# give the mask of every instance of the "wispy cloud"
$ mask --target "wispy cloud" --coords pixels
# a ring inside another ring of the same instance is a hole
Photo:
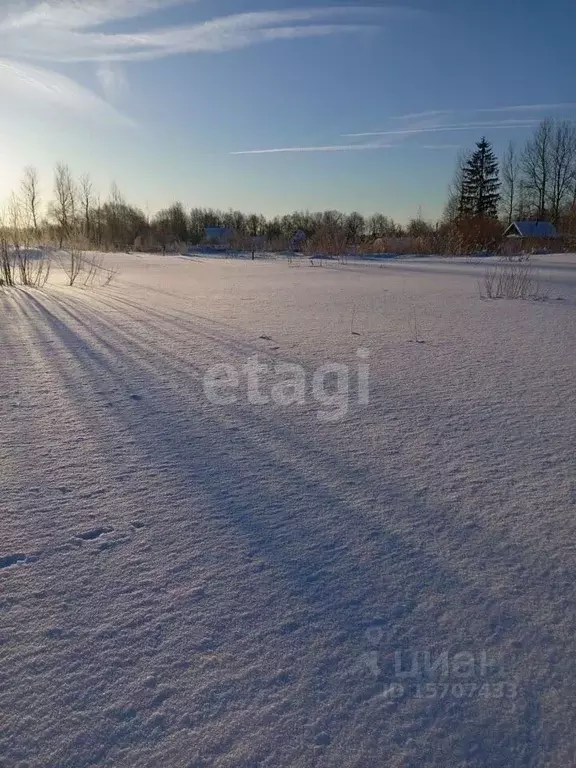
[[[227,51],[273,40],[315,36],[355,31],[366,28],[368,19],[374,21],[375,10],[341,6],[233,14],[196,24],[154,29],[146,32],[115,34],[91,30],[96,26],[128,16],[141,16],[153,9],[176,4],[175,0],[167,0],[163,3],[150,0],[121,0],[118,6],[105,1],[103,7],[86,3],[76,10],[76,4],[62,1],[58,3],[45,3],[19,17],[13,15],[0,24],[0,43],[5,54],[33,59],[63,62],[98,61],[131,61],[160,58],[181,53]],[[66,8],[70,8],[70,20],[67,20]],[[14,36],[15,26],[20,34]]]
[[[110,62],[103,62],[98,66],[96,74],[104,95],[109,102],[115,102],[125,95],[128,89],[128,82],[124,72],[121,67]]]
[[[24,0],[9,0],[0,11],[0,28],[23,30],[40,26],[45,27],[64,27],[71,29],[95,26],[119,20],[136,18],[153,11],[164,9],[195,0]]]
[[[59,114],[63,112],[74,114],[83,119],[94,119],[120,125],[133,125],[128,118],[120,114],[114,107],[91,91],[81,86],[73,80],[60,74],[24,63],[0,59],[0,90],[4,104],[15,104],[20,107],[35,109],[39,103]]]
[[[478,109],[474,111],[481,113],[501,113],[528,112],[548,112],[557,111],[565,109],[576,109],[576,102],[566,102],[564,103],[542,104],[520,105],[496,107]]]
[[[297,147],[287,147],[234,151],[230,155],[262,155],[288,153],[327,152],[350,152],[388,149],[393,147],[406,146],[412,149],[435,151],[452,151],[461,149],[461,144],[453,143],[414,143],[404,144],[404,139],[435,134],[496,130],[515,130],[530,129],[539,123],[540,117],[527,115],[525,118],[519,115],[498,120],[478,120],[470,122],[445,122],[442,118],[459,114],[456,110],[433,110],[403,115],[392,118],[394,127],[384,130],[342,134],[345,139],[381,139],[370,143],[350,143]],[[504,107],[476,110],[477,113],[484,112],[504,113],[545,111],[554,107],[567,107],[571,104],[556,105],[529,105],[505,108]]]
[[[538,122],[535,120],[513,121],[506,120],[502,121],[485,122],[467,123],[459,123],[428,127],[397,129],[379,131],[356,133],[344,134],[345,137],[352,138],[361,138],[381,136],[405,136],[444,132],[454,132],[490,129],[519,129],[532,127]]]
[[[432,134],[495,130],[518,130],[534,128],[541,118],[537,113],[563,108],[576,107],[576,103],[565,103],[561,104],[546,104],[500,107],[472,110],[433,110],[406,114],[390,118],[393,122],[391,127],[385,130],[343,134],[343,138],[356,139],[380,138],[382,140],[368,143],[333,144],[321,146],[287,147],[246,150],[230,152],[231,155],[264,155],[290,153],[328,152],[350,152],[388,149],[394,147],[405,146],[416,150],[441,151],[452,151],[461,149],[462,144],[452,143],[404,143],[404,139]],[[471,117],[476,114],[491,113],[509,113],[511,117],[495,120],[476,120],[468,122],[446,122],[445,118],[451,116],[453,121],[456,115]],[[527,113],[525,116],[514,113]],[[385,142],[386,136],[391,142]]]
[[[228,153],[231,155],[259,155],[270,154],[293,153],[320,152],[335,152],[358,151],[379,150],[392,148],[397,145],[382,143],[371,143],[367,144],[330,145],[322,146],[288,147],[278,148],[235,151]]]
[[[113,62],[152,60],[185,53],[223,52],[267,42],[356,32],[374,26],[375,16],[381,21],[405,13],[400,9],[374,9],[349,6],[305,8],[293,10],[241,13],[212,19],[201,23],[170,27],[153,28],[149,31],[119,34],[105,31],[108,23],[137,18],[173,6],[193,3],[197,0],[33,0],[15,0],[0,10],[0,49],[3,55],[13,61],[38,61],[63,63],[92,62],[98,64],[97,75],[105,95],[112,100],[127,83],[121,71],[112,67]],[[46,70],[45,78],[58,77]],[[22,87],[28,87],[28,80],[22,79]],[[69,80],[66,90],[70,92],[71,85]],[[36,92],[37,99],[43,94]]]
[[[457,115],[464,116],[471,116],[476,114],[501,113],[505,114],[524,113],[543,113],[576,109],[576,102],[562,102],[558,103],[543,103],[480,108],[460,109],[446,109],[425,111],[400,115],[390,118],[396,121],[403,121],[422,120],[432,118],[438,118]]]
[[[375,143],[353,144],[343,144],[320,146],[290,147],[235,151],[228,153],[231,155],[259,155],[293,153],[324,152],[341,152],[370,151],[397,148],[403,145],[399,143]],[[413,144],[410,148],[429,150],[456,150],[462,147],[458,144]]]
[[[415,120],[439,117],[448,115],[453,114],[453,110],[432,110],[416,113],[412,113],[393,117],[392,119],[401,121],[406,120]]]

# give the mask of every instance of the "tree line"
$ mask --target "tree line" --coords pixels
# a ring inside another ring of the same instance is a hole
[[[343,213],[333,210],[319,212],[299,211],[283,216],[269,217],[259,214],[246,214],[240,211],[198,207],[187,210],[181,202],[176,202],[150,217],[139,208],[128,203],[114,182],[105,202],[100,199],[88,174],[75,179],[68,165],[60,162],[54,170],[52,199],[45,202],[41,196],[38,170],[33,167],[26,168],[18,191],[11,194],[0,224],[13,232],[27,233],[28,242],[48,240],[62,246],[69,243],[90,245],[96,248],[116,249],[139,247],[143,249],[165,247],[176,244],[196,245],[204,240],[206,227],[230,228],[238,245],[257,237],[270,244],[289,242],[296,231],[303,231],[310,239],[338,231],[346,243],[359,243],[365,240],[419,233],[431,226],[420,220],[412,220],[404,228],[388,217],[379,213],[366,217],[357,212]]]
[[[19,189],[11,194],[0,224],[0,230],[11,233],[12,240],[80,245],[97,249],[161,249],[202,243],[206,227],[226,227],[233,231],[235,244],[241,249],[258,237],[270,249],[287,247],[295,232],[301,230],[307,235],[308,248],[339,254],[350,248],[372,244],[377,248],[382,241],[408,237],[420,244],[423,251],[448,252],[489,246],[501,236],[504,225],[518,218],[548,219],[576,236],[576,127],[573,122],[544,120],[521,149],[511,142],[499,162],[486,138],[477,143],[475,150],[460,156],[442,220],[433,224],[418,215],[402,226],[381,212],[367,217],[358,212],[346,213],[331,210],[320,212],[299,211],[283,216],[270,217],[233,210],[224,211],[211,208],[186,209],[182,203],[176,202],[151,217],[127,201],[114,182],[106,199],[102,200],[88,175],[75,178],[67,164],[59,163],[54,170],[52,197],[46,201],[42,200],[38,171],[32,167],[26,168]]]

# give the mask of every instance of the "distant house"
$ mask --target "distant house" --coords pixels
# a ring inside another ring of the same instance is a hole
[[[234,235],[233,229],[226,227],[205,227],[204,244],[220,248],[229,248]]]
[[[561,237],[552,223],[541,220],[519,220],[511,223],[504,233],[504,251],[507,253],[515,253],[523,251],[531,251],[549,249],[558,246]]]
[[[504,233],[504,237],[536,238],[545,239],[558,238],[558,233],[554,225],[550,222],[539,220],[520,220],[512,223]]]

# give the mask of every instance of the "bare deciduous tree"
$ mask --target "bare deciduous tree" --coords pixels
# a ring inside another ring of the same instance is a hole
[[[85,174],[80,177],[79,184],[79,189],[80,203],[82,210],[84,235],[89,241],[92,231],[92,213],[94,202],[94,195],[92,182],[88,174]]]
[[[519,194],[520,159],[515,144],[511,141],[508,146],[503,157],[501,165],[502,189],[502,203],[504,216],[508,224],[512,222],[517,209],[517,202]]]
[[[530,214],[530,205],[529,192],[524,178],[520,176],[518,184],[518,191],[516,197],[516,215],[518,219],[526,219]]]
[[[108,235],[111,240],[114,247],[120,247],[123,236],[123,230],[122,221],[123,215],[126,205],[124,198],[117,185],[116,182],[112,182],[109,199],[106,205],[107,211],[107,215]]]
[[[550,151],[550,193],[549,197],[551,218],[556,223],[560,216],[563,207],[569,205],[571,195],[576,178],[576,128],[572,122],[564,121],[554,125],[553,133]]]
[[[102,247],[103,233],[103,212],[100,195],[98,195],[95,200],[94,204],[93,227],[93,240],[98,247]]]
[[[570,204],[570,199],[576,179],[576,128],[571,121],[556,122],[552,120],[545,120],[540,125],[532,138],[527,142],[522,158],[521,165],[525,187],[529,194],[533,209],[538,218],[545,218],[548,214],[552,221],[558,222],[564,208]]]
[[[357,246],[364,236],[366,227],[366,222],[364,217],[361,213],[354,211],[347,216],[345,222],[345,226],[349,243],[354,246]]]
[[[367,235],[372,240],[385,237],[394,236],[397,234],[397,226],[390,218],[382,214],[374,214],[367,220]]]
[[[76,188],[68,165],[60,163],[55,168],[54,186],[55,200],[52,206],[52,214],[56,221],[59,233],[59,246],[61,249],[65,240],[69,239],[73,232],[76,204]]]
[[[21,182],[21,190],[26,213],[33,227],[35,234],[38,234],[39,228],[38,224],[41,201],[39,189],[39,181],[38,172],[36,168],[32,166],[25,167],[23,178]]]
[[[540,125],[533,136],[526,144],[522,157],[521,164],[525,182],[525,187],[530,195],[538,219],[545,218],[551,183],[551,151],[553,139],[554,126],[552,120],[544,120]]]

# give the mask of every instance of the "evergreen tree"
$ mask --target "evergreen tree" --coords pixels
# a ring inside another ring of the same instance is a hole
[[[498,208],[500,197],[499,165],[490,143],[483,137],[477,144],[475,150],[462,170],[463,176],[460,203],[460,216],[477,216],[491,218],[497,218]]]

